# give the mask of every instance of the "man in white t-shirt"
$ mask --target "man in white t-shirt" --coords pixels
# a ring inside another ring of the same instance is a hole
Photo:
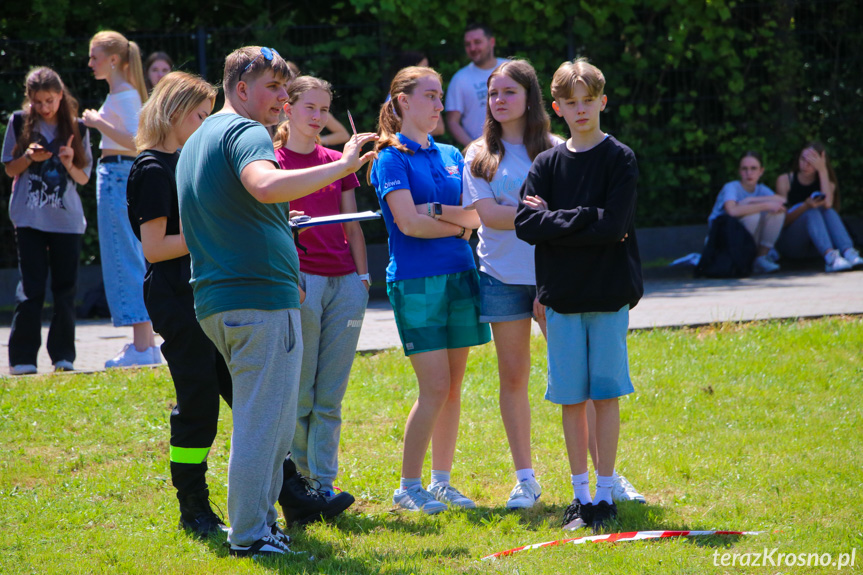
[[[453,77],[447,89],[445,106],[447,127],[449,131],[460,144],[465,147],[472,141],[481,136],[486,114],[487,80],[496,67],[508,60],[494,57],[495,39],[490,28],[486,25],[474,23],[467,26],[464,37],[465,51],[471,61],[469,65],[459,70]]]

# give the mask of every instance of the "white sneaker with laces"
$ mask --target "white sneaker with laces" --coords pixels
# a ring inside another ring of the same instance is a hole
[[[852,269],[852,264],[842,256],[836,248],[827,252],[825,256],[825,272],[829,273],[845,271]]]
[[[148,347],[145,351],[138,352],[133,343],[130,343],[125,345],[119,354],[110,360],[106,361],[105,366],[107,368],[135,366],[138,365],[150,365],[154,364],[154,359],[152,349]]]
[[[848,248],[842,253],[842,257],[855,269],[863,267],[863,258],[856,249],[852,248]]]
[[[460,507],[466,509],[474,509],[476,506],[475,502],[462,494],[455,488],[448,484],[440,483],[428,485],[428,490],[436,500],[450,506]]]
[[[541,485],[533,478],[519,482],[512,490],[505,506],[509,509],[519,509],[530,508],[538,501],[541,495]]]
[[[152,352],[153,356],[153,364],[162,364],[162,356],[160,350],[160,346],[157,345],[150,348]]]
[[[73,363],[67,360],[60,360],[54,363],[54,368],[55,372],[61,372],[74,371]]]
[[[37,374],[38,371],[36,365],[30,364],[18,364],[10,367],[10,375],[20,375]]]
[[[621,475],[617,475],[614,480],[612,491],[612,500],[615,502],[636,501],[643,504],[646,503],[645,497],[636,490],[629,481]]]
[[[753,268],[753,274],[764,274],[773,273],[779,271],[780,266],[765,255],[757,257],[754,261]]]
[[[420,486],[415,486],[408,489],[398,489],[394,491],[393,499],[393,503],[406,510],[411,511],[421,511],[427,514],[433,514],[441,512],[447,509],[446,505],[436,500],[434,496]]]

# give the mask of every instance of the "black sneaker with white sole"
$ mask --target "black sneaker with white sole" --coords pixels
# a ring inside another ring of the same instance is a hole
[[[593,506],[593,513],[592,520],[590,524],[594,532],[598,532],[607,526],[617,518],[617,509],[616,504],[612,503],[610,504],[605,501],[600,501],[597,505]]]
[[[329,498],[317,487],[313,486],[311,482],[296,470],[295,465],[290,459],[286,459],[283,469],[283,485],[278,500],[282,508],[287,525],[305,525],[314,521],[336,517],[353,504],[355,499],[352,495],[346,492],[340,492]]]
[[[292,553],[287,544],[283,543],[272,535],[267,535],[248,546],[242,546],[231,544],[229,552],[232,556],[247,557],[283,556],[289,553]]]
[[[271,527],[271,533],[273,537],[287,547],[290,544],[291,540],[290,536],[285,533],[281,530],[277,524],[273,524]]]
[[[563,517],[562,526],[564,530],[574,530],[589,526],[593,519],[593,514],[594,508],[592,503],[583,504],[575,497],[570,505],[566,509]]]

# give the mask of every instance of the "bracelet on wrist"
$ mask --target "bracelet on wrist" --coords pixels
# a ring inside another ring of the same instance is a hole
[[[358,274],[358,278],[362,281],[366,281],[370,285],[372,284],[369,272],[364,274]]]
[[[458,238],[462,238],[465,234],[466,232],[466,228],[465,227],[461,227],[461,231],[454,237]]]

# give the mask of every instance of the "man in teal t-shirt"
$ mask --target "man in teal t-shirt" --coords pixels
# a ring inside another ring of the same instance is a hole
[[[339,161],[305,170],[279,171],[270,137],[264,126],[278,123],[279,113],[287,99],[288,64],[273,50],[254,46],[237,49],[226,58],[223,83],[226,99],[224,108],[206,120],[185,144],[176,170],[182,228],[192,260],[192,281],[198,322],[225,358],[231,372],[233,384],[233,429],[228,474],[228,512],[231,523],[228,538],[233,556],[280,555],[289,552],[286,536],[276,529],[276,504],[282,484],[282,467],[293,440],[302,352],[299,304],[298,259],[288,223],[289,201],[313,192],[356,171],[375,154],[360,155],[361,146],[375,138],[375,134],[362,134],[349,140]]]

